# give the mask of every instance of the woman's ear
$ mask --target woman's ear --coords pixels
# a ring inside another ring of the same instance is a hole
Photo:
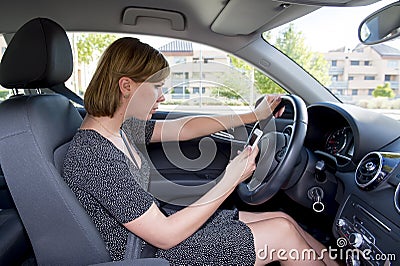
[[[119,80],[119,87],[123,98],[129,98],[130,96],[133,92],[135,88],[134,87],[135,83],[130,78],[126,77],[121,77]]]

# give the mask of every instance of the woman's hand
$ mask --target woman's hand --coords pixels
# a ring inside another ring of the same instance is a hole
[[[233,159],[227,166],[225,174],[226,178],[230,179],[235,176],[234,186],[236,186],[250,177],[256,168],[255,160],[259,150],[257,146],[253,149],[249,146],[248,146]]]
[[[266,95],[255,109],[254,112],[256,116],[258,121],[266,119],[270,116],[281,101],[281,99],[280,95]],[[278,117],[282,115],[284,111],[284,107],[282,107],[275,115],[275,117]]]

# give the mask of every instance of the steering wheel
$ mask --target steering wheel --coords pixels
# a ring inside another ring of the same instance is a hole
[[[281,97],[285,103],[289,102],[293,106],[294,118],[291,128],[291,133],[283,132],[279,132],[275,130],[270,130],[268,125],[275,124],[273,117],[268,124],[261,126],[264,134],[259,143],[260,150],[259,159],[257,163],[257,167],[250,181],[239,184],[238,189],[238,193],[241,199],[246,203],[252,205],[258,205],[265,202],[274,196],[285,184],[288,181],[302,149],[307,130],[308,116],[306,106],[303,100],[299,97],[295,95],[285,95]]]

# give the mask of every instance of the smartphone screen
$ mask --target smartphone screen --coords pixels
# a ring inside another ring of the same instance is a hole
[[[250,137],[248,139],[246,146],[250,145],[253,148],[257,145],[262,135],[262,131],[258,129],[255,129],[252,133]]]

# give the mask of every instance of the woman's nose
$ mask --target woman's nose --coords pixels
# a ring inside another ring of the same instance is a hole
[[[157,102],[164,102],[165,101],[165,97],[163,93],[161,93],[161,94],[157,100]]]

